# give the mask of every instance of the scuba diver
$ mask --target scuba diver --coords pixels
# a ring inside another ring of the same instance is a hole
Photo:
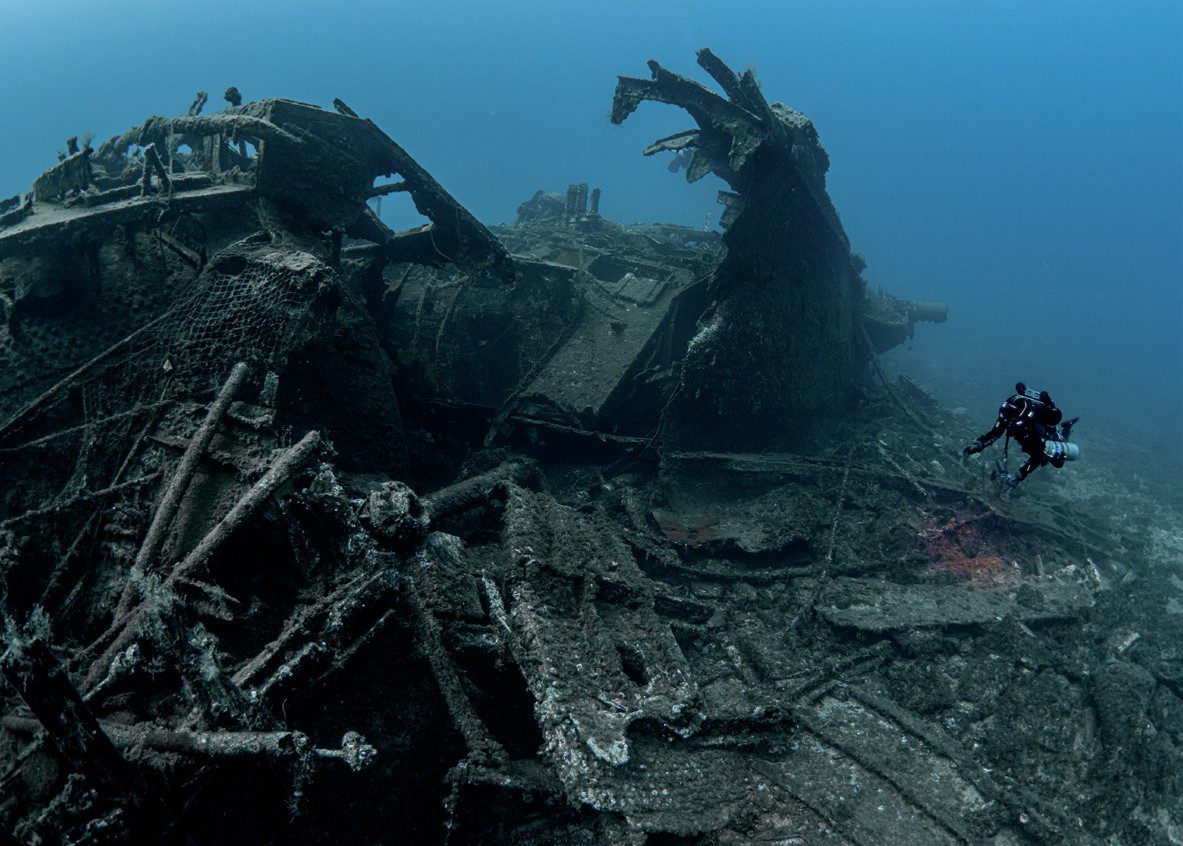
[[[980,436],[963,450],[963,455],[969,456],[980,452],[1006,434],[1008,447],[1011,437],[1017,442],[1028,458],[1015,475],[1004,471],[1003,479],[1012,489],[1037,468],[1049,463],[1058,468],[1068,461],[1075,461],[1080,455],[1079,446],[1068,442],[1071,429],[1080,418],[1074,418],[1062,423],[1063,413],[1054,403],[1047,391],[1033,391],[1020,381],[1015,387],[1015,393],[1001,404],[995,426],[988,432]]]

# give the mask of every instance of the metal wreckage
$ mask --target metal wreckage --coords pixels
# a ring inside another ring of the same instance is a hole
[[[28,195],[3,202],[0,224],[1,568],[4,609],[0,817],[8,843],[234,842],[998,844],[1163,842],[1179,821],[1180,670],[1178,616],[1144,619],[1165,587],[1149,573],[1150,543],[1112,517],[1037,498],[997,499],[978,471],[952,458],[966,428],[908,378],[888,382],[877,355],[910,337],[916,320],[943,321],[945,308],[870,292],[824,184],[828,161],[812,123],[704,50],[697,58],[723,95],[650,62],[651,78],[619,78],[610,118],[619,125],[645,100],[680,106],[697,124],[644,150],[684,156],[688,180],[720,176],[723,234],[670,225],[618,225],[600,216],[600,191],[573,184],[565,196],[538,191],[511,225],[486,228],[398,144],[339,100],[333,111],[278,98],[203,113],[204,93],[181,118],[155,118],[94,148],[74,141]],[[404,191],[429,223],[391,232],[369,204]]]

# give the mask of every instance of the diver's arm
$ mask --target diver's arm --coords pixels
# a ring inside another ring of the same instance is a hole
[[[997,424],[991,430],[980,436],[973,442],[964,448],[963,455],[972,455],[980,452],[998,440],[1006,432],[1006,423],[1000,414]]]

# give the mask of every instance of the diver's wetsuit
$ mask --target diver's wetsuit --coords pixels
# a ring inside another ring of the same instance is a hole
[[[1045,452],[1045,444],[1049,441],[1066,440],[1075,419],[1068,421],[1058,428],[1063,416],[1061,411],[1046,392],[1041,393],[1038,400],[1033,399],[1020,390],[1007,399],[1000,407],[996,423],[990,431],[978,437],[975,442],[964,449],[964,454],[969,455],[979,452],[994,443],[1005,434],[1013,438],[1028,457],[1013,480],[1016,485],[1037,468],[1049,463],[1058,468],[1064,466],[1064,457],[1049,457]]]

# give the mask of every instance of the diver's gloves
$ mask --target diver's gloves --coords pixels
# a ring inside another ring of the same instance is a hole
[[[1015,489],[1022,480],[1022,477],[1009,472],[1003,474],[1000,481],[1004,487],[1011,489]]]
[[[965,447],[962,452],[963,456],[968,456],[976,454],[982,451],[985,447],[985,445],[979,441],[974,441]]]

